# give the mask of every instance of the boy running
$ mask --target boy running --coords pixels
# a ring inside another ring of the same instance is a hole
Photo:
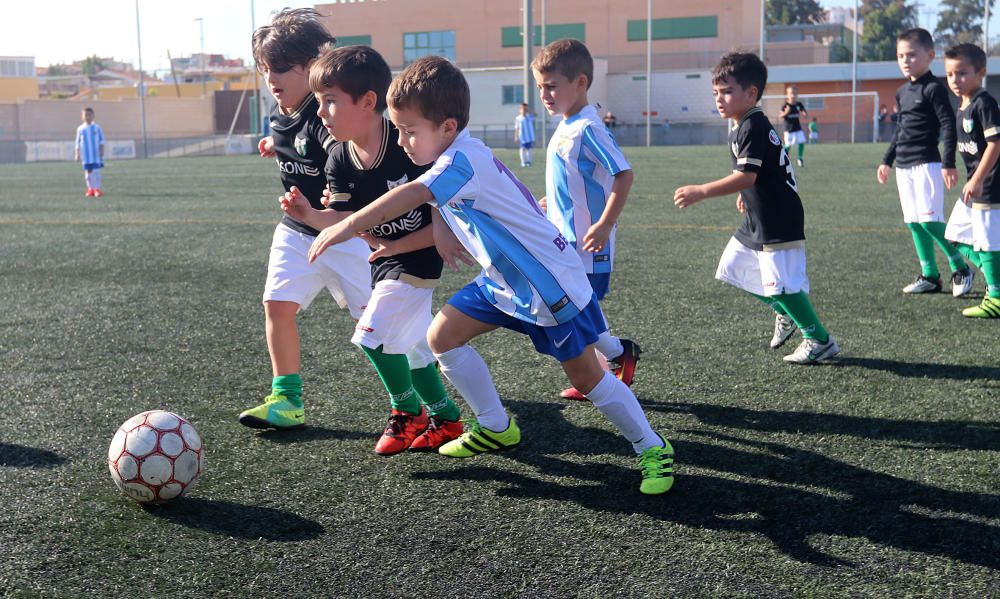
[[[802,124],[803,117],[808,118],[808,112],[802,102],[798,101],[797,86],[789,85],[786,89],[786,101],[782,106],[779,116],[783,119],[785,127],[784,140],[784,148],[787,154],[793,145],[797,146],[797,163],[798,167],[804,167],[803,157],[806,139]]]
[[[986,55],[982,49],[972,44],[960,44],[945,52],[945,67],[949,88],[962,99],[957,116],[958,134],[958,148],[967,169],[968,178],[949,220],[946,236],[954,241],[965,257],[982,270],[987,283],[987,291],[980,305],[967,308],[962,312],[964,316],[975,318],[1000,318],[1000,178],[998,174],[1000,167],[1000,110],[995,99],[981,85],[986,72]]]
[[[470,102],[469,89],[462,73],[445,58],[430,56],[417,59],[392,83],[388,94],[389,116],[400,132],[399,143],[417,165],[434,164],[415,181],[396,187],[375,202],[319,234],[309,256],[318,259],[327,248],[352,238],[354,234],[391,220],[429,202],[439,210],[449,228],[484,269],[477,279],[455,294],[435,317],[426,337],[444,373],[470,405],[477,419],[469,431],[438,449],[442,455],[461,459],[518,445],[521,435],[517,422],[505,412],[485,362],[468,342],[501,326],[529,335],[538,351],[559,359],[569,378],[634,446],[642,473],[641,492],[647,494],[665,493],[673,484],[673,448],[653,430],[628,386],[600,368],[593,344],[607,327],[577,253],[543,215],[531,194],[481,141],[471,137],[467,129]]]
[[[921,274],[901,291],[907,294],[935,293],[943,290],[933,247],[938,246],[947,256],[952,272],[952,293],[957,297],[964,295],[972,289],[973,274],[958,251],[945,239],[944,206],[944,187],[951,189],[956,182],[955,159],[955,116],[945,89],[930,71],[930,65],[935,55],[932,36],[925,29],[914,28],[903,32],[897,37],[897,63],[908,80],[896,93],[898,126],[876,174],[879,183],[884,184],[888,179],[891,166],[896,162],[896,180],[905,223],[910,230],[921,266]],[[939,138],[943,138],[944,148],[943,162],[938,147]]]
[[[586,46],[577,40],[563,39],[549,44],[533,60],[532,69],[542,102],[549,114],[564,117],[548,143],[546,169],[546,196],[542,201],[547,217],[579,254],[597,299],[602,302],[608,292],[614,256],[616,223],[626,203],[633,180],[633,172],[609,130],[603,125],[595,107],[589,104],[587,92],[593,81],[593,60]],[[599,356],[613,364],[612,372],[627,385],[631,386],[640,348],[634,341],[614,337],[606,329],[598,338],[596,345]],[[573,387],[560,393],[565,399],[586,400],[585,396]]]
[[[101,170],[104,166],[103,161],[105,139],[102,128],[94,120],[94,110],[90,107],[85,107],[81,113],[82,124],[78,126],[75,141],[75,160],[82,162],[87,189],[84,196],[90,197],[99,197],[104,195],[101,186]]]
[[[307,258],[307,251],[319,231],[285,214],[273,234],[263,300],[266,319],[266,335],[272,366],[272,391],[263,404],[239,414],[239,423],[252,428],[294,429],[305,426],[297,313],[306,308],[325,287],[342,308],[346,307],[355,319],[360,318],[370,295],[368,256],[371,252],[362,240],[354,239],[338,247],[335,252],[312,264]],[[286,9],[275,15],[270,25],[259,27],[253,35],[253,56],[276,101],[271,117],[272,136],[261,140],[258,147],[262,157],[275,157],[285,191],[298,190],[315,209],[323,209],[324,171],[328,150],[335,142],[317,115],[318,104],[309,89],[309,67],[323,47],[336,41],[319,22],[319,14],[311,9]]]
[[[379,455],[393,455],[409,449],[433,450],[463,434],[458,407],[449,399],[436,367],[436,360],[427,345],[426,333],[432,319],[432,292],[440,279],[443,263],[434,246],[430,205],[424,204],[400,217],[369,229],[365,236],[376,249],[370,258],[372,295],[351,339],[369,357],[391,398],[389,423],[374,449]],[[341,143],[331,150],[326,167],[328,210],[315,211],[297,189],[284,194],[284,212],[319,229],[335,224],[395,187],[417,179],[428,167],[414,165],[396,142],[399,133],[382,114],[386,108],[386,93],[392,78],[390,68],[376,51],[366,46],[350,46],[324,51],[311,67],[309,84],[319,104],[318,114],[328,132]]]
[[[767,68],[756,55],[749,53],[726,54],[713,71],[713,93],[720,117],[733,119],[729,140],[733,163],[733,173],[726,177],[706,184],[685,186],[675,190],[674,203],[682,209],[707,198],[737,193],[737,208],[746,215],[743,223],[730,240],[719,263],[716,278],[746,291],[771,307],[776,313],[775,329],[770,344],[771,349],[781,347],[798,327],[804,339],[794,353],[784,356],[784,361],[796,364],[812,364],[834,357],[841,349],[818,319],[808,296],[809,282],[807,277],[804,229],[804,213],[793,171],[788,156],[771,124],[757,104],[766,85]]]

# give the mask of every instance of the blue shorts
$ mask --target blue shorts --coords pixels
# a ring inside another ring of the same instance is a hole
[[[461,289],[450,298],[447,303],[467,316],[484,323],[500,326],[529,336],[537,352],[551,356],[562,362],[575,358],[581,355],[586,347],[596,342],[600,334],[608,329],[596,297],[576,316],[567,322],[551,327],[545,327],[528,323],[502,312],[489,302],[480,291],[476,283],[472,282]]]
[[[83,163],[83,171],[91,171],[103,168],[105,166],[101,161],[97,163]]]
[[[519,145],[523,148],[527,149],[531,149],[533,146],[533,142],[523,142]]]
[[[609,291],[610,281],[610,273],[588,273],[587,276],[589,281],[598,300],[602,301]]]

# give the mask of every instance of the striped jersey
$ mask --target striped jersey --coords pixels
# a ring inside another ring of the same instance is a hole
[[[616,174],[631,168],[609,130],[605,127],[594,106],[587,106],[578,113],[561,121],[548,144],[546,174],[547,216],[579,254],[587,273],[610,273],[613,265],[616,226],[605,246],[598,254],[582,250],[582,240],[589,228],[602,217]]]
[[[518,143],[522,144],[529,143],[533,143],[535,140],[534,116],[529,114],[527,115],[519,115],[515,119],[515,126],[518,136]]]
[[[79,151],[81,162],[86,165],[90,164],[99,165],[103,165],[100,148],[105,142],[104,136],[101,126],[95,123],[82,123],[77,130],[75,144],[76,149]]]
[[[968,105],[957,112],[957,148],[966,167],[968,177],[971,178],[978,168],[985,153],[988,143],[1000,140],[1000,109],[995,99],[984,89],[980,89],[972,97]],[[982,195],[973,202],[973,207],[987,209],[1000,203],[1000,160],[983,179]]]
[[[483,269],[475,281],[484,297],[501,312],[529,323],[541,326],[553,326],[564,323],[575,317],[591,302],[593,293],[578,256],[555,227],[545,218],[532,194],[482,142],[463,130],[426,173],[416,179],[430,190],[446,224]]]

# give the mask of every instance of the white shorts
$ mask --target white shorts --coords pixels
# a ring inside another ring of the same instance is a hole
[[[897,186],[904,219],[905,223],[944,222],[944,185],[942,175],[942,164],[938,163],[928,163],[915,166],[895,169]]]
[[[971,209],[972,219],[972,241],[973,249],[978,252],[987,251],[991,252],[1000,251],[1000,206],[995,204],[989,205],[974,204]]]
[[[955,204],[948,220],[945,232],[945,238],[950,241],[969,245],[973,245],[973,240],[972,221],[973,217],[971,208],[960,199]]]
[[[819,138],[819,133],[817,132],[810,132],[809,136],[809,140],[813,141],[817,141]]]
[[[381,345],[385,354],[407,354],[411,369],[420,369],[436,361],[426,342],[427,331],[432,321],[432,288],[417,287],[401,280],[384,280],[378,282],[373,289],[367,306],[357,324],[351,342],[357,345],[376,350]]]
[[[299,310],[305,310],[320,291],[326,287],[341,308],[347,308],[354,319],[361,317],[370,296],[371,267],[367,260],[372,250],[358,237],[341,244],[330,246],[312,265],[308,261],[308,251],[315,238],[296,231],[281,223],[275,229],[270,252],[263,301],[285,301],[299,304]]]
[[[800,247],[796,247],[771,251],[757,251],[746,247],[733,236],[729,241],[722,255],[716,274],[717,279],[754,294],[764,296],[770,296],[796,293],[800,291],[809,293],[809,284],[806,272],[806,256],[804,242]]]
[[[804,133],[801,129],[797,131],[784,131],[784,145],[787,146],[806,143],[806,138]]]

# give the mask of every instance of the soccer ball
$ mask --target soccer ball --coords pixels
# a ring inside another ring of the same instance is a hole
[[[127,496],[141,503],[161,504],[181,496],[194,485],[205,466],[205,458],[201,438],[191,424],[174,413],[158,410],[151,410],[139,414],[125,421],[118,429],[111,442],[108,452],[108,464],[114,484]]]

